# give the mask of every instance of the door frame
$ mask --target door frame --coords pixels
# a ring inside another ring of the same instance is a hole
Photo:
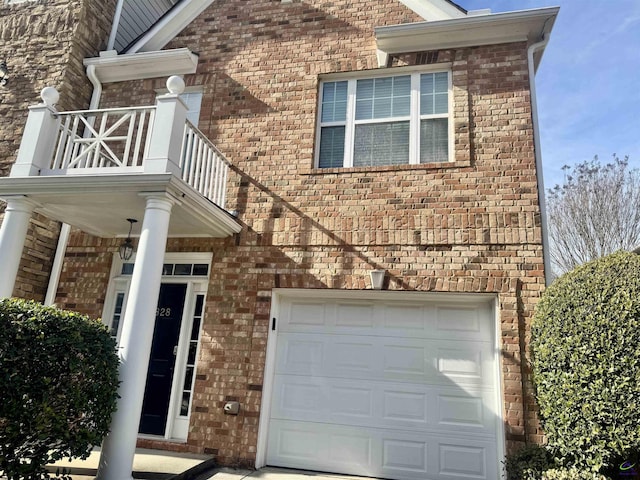
[[[205,308],[213,253],[199,253],[193,252],[181,253],[167,252],[163,260],[163,264],[207,264],[207,275],[162,275],[162,284],[186,284],[187,287],[178,340],[178,347],[171,388],[169,407],[164,435],[157,435],[139,434],[138,438],[160,439],[186,443],[193,399],[193,390],[190,398],[188,412],[186,417],[180,415],[181,400],[185,378],[191,332],[193,323],[197,297],[204,296],[203,313]],[[131,272],[124,273],[123,266],[135,264],[135,256],[125,262],[120,259],[118,254],[114,254],[112,262],[111,271],[102,314],[102,321],[110,329],[114,317],[118,295],[121,295],[122,303],[120,314],[120,320],[115,337],[119,343],[131,279]],[[199,357],[201,345],[200,339],[203,327],[201,320],[197,339],[196,359]],[[192,385],[195,379],[198,364],[196,360]]]
[[[451,293],[429,292],[318,289],[274,288],[272,293],[263,381],[263,385],[258,428],[258,436],[256,454],[255,468],[259,469],[266,466],[269,422],[270,420],[276,362],[278,331],[277,322],[280,312],[280,304],[283,297],[330,300],[331,299],[366,300],[378,300],[382,299],[397,300],[421,300],[440,301],[472,304],[482,300],[491,302],[492,318],[494,325],[494,365],[495,397],[494,401],[496,421],[497,461],[502,461],[506,453],[504,415],[503,386],[501,352],[500,307],[499,298],[496,294],[474,293]],[[502,479],[505,473],[499,468]]]

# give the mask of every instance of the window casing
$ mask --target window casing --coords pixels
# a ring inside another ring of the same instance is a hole
[[[409,164],[419,164],[450,161],[452,141],[451,130],[451,76],[449,71],[409,72],[395,75],[322,81],[320,88],[319,119],[316,158],[316,167],[321,168],[352,167],[370,167]]]

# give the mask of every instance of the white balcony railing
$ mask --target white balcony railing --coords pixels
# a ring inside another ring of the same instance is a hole
[[[198,129],[185,119],[186,109],[182,111],[182,117],[176,113],[177,95],[159,97],[161,101],[155,106],[62,112],[57,112],[50,105],[44,104],[32,108],[25,132],[25,138],[31,138],[36,140],[23,143],[18,159],[12,170],[11,176],[90,175],[165,173],[172,173],[178,176],[207,199],[224,208],[229,164],[226,158]]]
[[[62,112],[58,113],[60,120],[60,127],[50,168],[52,172],[61,173],[99,173],[86,171],[86,169],[108,169],[117,168],[121,171],[136,169],[140,171],[147,155],[150,137],[149,132],[154,120],[155,107],[128,108]]]
[[[204,196],[223,208],[226,194],[226,184],[229,164],[224,156],[197,128],[187,121],[185,126],[180,165],[182,173],[182,179],[198,191]]]

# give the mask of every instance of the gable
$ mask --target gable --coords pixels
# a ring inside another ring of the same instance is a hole
[[[127,46],[122,53],[148,52],[161,49],[216,0],[181,0],[175,5],[131,45]],[[466,17],[466,11],[454,3],[448,0],[397,0],[425,20],[432,21]]]
[[[181,0],[120,0],[118,3],[111,34],[109,40],[108,49],[114,49],[120,52],[146,32],[166,14],[170,11],[173,6]]]

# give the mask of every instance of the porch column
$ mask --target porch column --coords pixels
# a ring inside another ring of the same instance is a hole
[[[117,410],[114,414],[111,425],[111,430],[103,442],[101,456],[97,476],[97,480],[131,480],[133,464],[155,321],[157,304],[161,283],[163,261],[166,245],[171,209],[176,200],[164,193],[147,195],[144,217],[121,334],[119,355],[121,361],[119,395]]]
[[[6,199],[7,203],[2,224],[0,230],[0,298],[7,298],[12,296],[26,238],[30,217],[36,205],[26,197],[20,196],[18,197],[11,197]]]

